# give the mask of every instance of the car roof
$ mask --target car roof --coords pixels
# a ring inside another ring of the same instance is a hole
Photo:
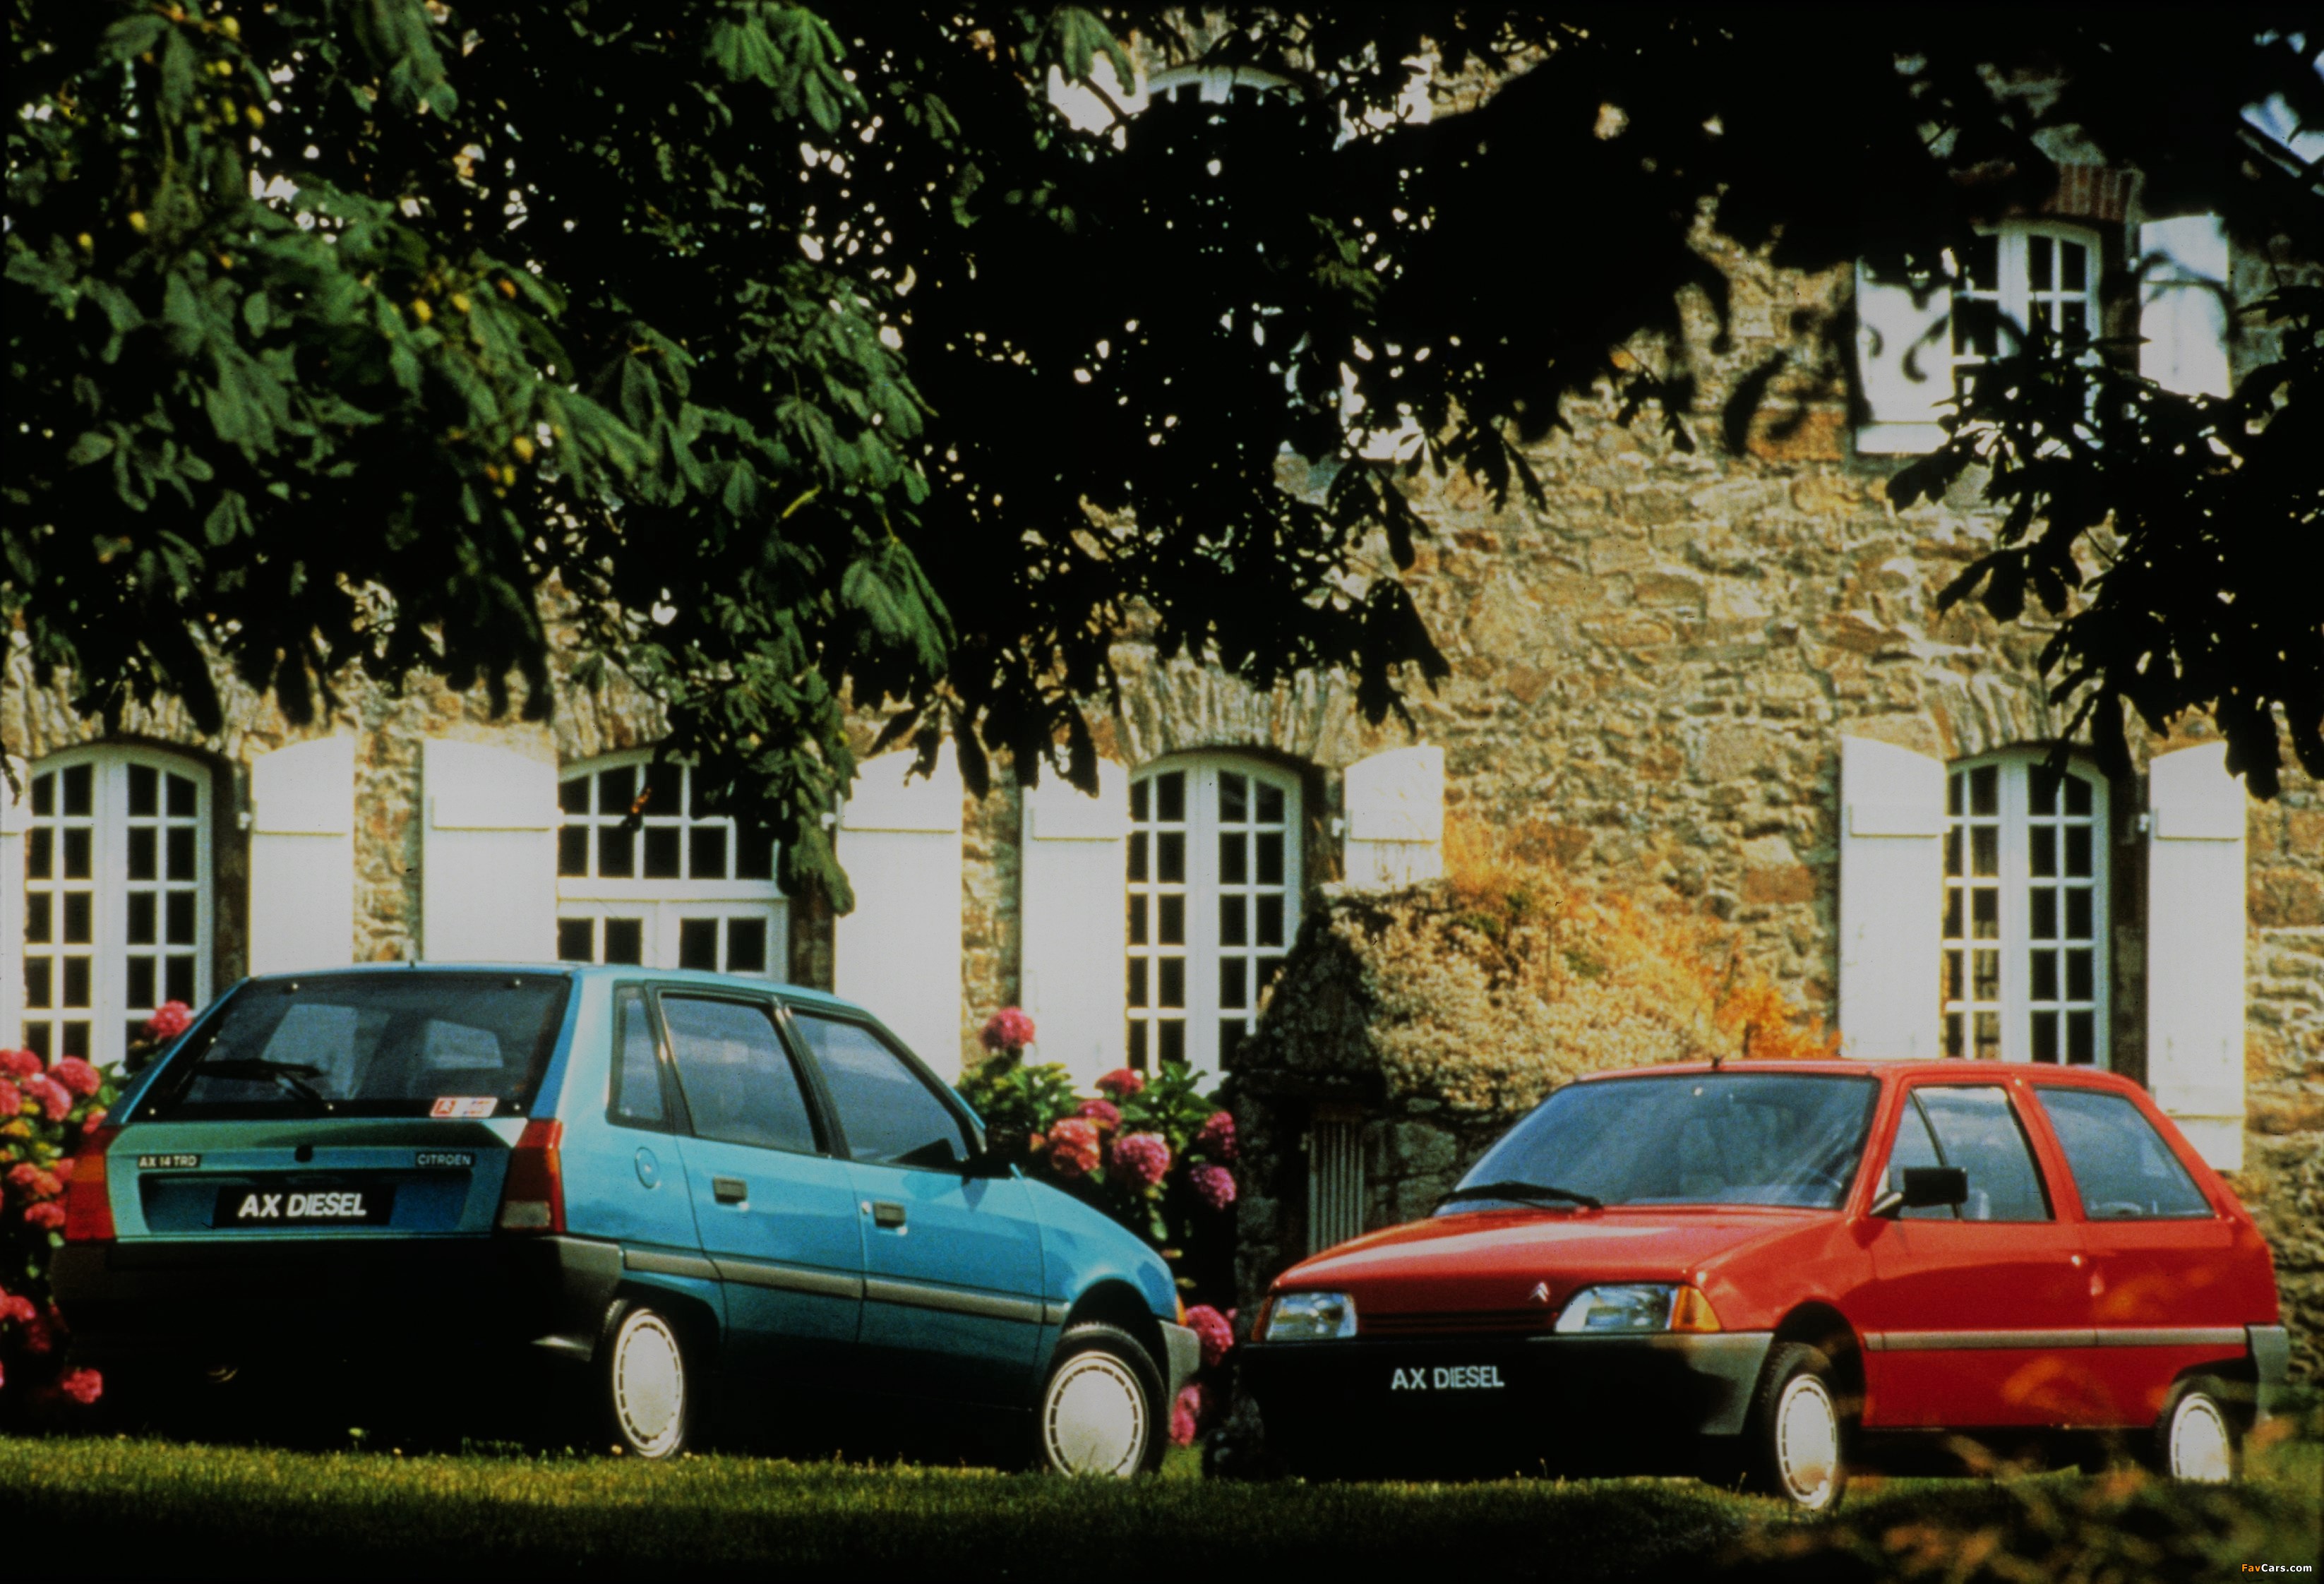
[[[778,994],[787,1000],[871,1017],[869,1009],[822,990],[761,977],[681,969],[651,969],[632,964],[600,965],[562,962],[420,961],[401,962],[353,964],[252,976],[249,982],[263,983],[349,974],[398,975],[417,972],[503,972],[529,975],[552,974],[580,981],[611,979],[649,979],[655,982]]]
[[[1812,1060],[1780,1060],[1705,1062],[1634,1067],[1584,1074],[1578,1082],[1658,1075],[1702,1074],[1807,1074],[1868,1076],[1896,1082],[1923,1077],[2006,1079],[2021,1078],[2085,1082],[2108,1087],[2137,1087],[2122,1075],[2090,1067],[2075,1067],[2047,1064],[1948,1058],[1904,1060],[1868,1057]]]

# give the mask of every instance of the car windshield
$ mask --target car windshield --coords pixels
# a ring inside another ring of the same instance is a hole
[[[421,971],[346,973],[254,982],[238,990],[175,1056],[157,1083],[152,1114],[190,1119],[292,1115],[486,1117],[521,1115],[529,1108],[561,1025],[571,981],[563,974]]]
[[[1838,1074],[1695,1073],[1576,1082],[1555,1092],[1492,1147],[1462,1181],[1463,1189],[1511,1185],[1509,1202],[1543,1203],[1516,1192],[1517,1183],[1589,1196],[1607,1205],[1723,1204],[1837,1209],[1861,1156],[1877,1092],[1875,1080]],[[1499,1198],[1481,1193],[1449,1201],[1440,1214],[1497,1204]]]

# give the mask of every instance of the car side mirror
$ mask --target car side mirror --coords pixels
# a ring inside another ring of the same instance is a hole
[[[1890,1217],[1904,1210],[1960,1206],[1968,1201],[1967,1172],[1961,1167],[1904,1167],[1902,1188],[1892,1188],[1880,1195],[1869,1209],[1875,1217]]]

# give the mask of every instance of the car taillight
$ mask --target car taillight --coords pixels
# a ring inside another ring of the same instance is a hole
[[[560,1164],[561,1124],[554,1119],[536,1119],[528,1122],[511,1155],[497,1224],[503,1232],[563,1233],[566,1228]]]
[[[106,1153],[118,1130],[102,1127],[88,1134],[80,1150],[74,1158],[71,1176],[66,1186],[64,1236],[69,1242],[112,1241],[116,1235],[107,1184]]]

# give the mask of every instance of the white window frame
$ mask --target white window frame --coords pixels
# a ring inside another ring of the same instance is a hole
[[[25,916],[8,925],[23,938],[31,927],[36,896],[50,898],[49,941],[23,940],[25,957],[51,960],[48,1008],[30,1006],[29,986],[13,1043],[42,1049],[51,1061],[71,1053],[101,1065],[120,1063],[127,1056],[128,1025],[146,1019],[162,1000],[182,999],[198,1009],[214,994],[215,891],[211,770],[197,760],[140,745],[100,744],[62,751],[31,765],[26,789],[25,846]],[[129,911],[132,888],[156,893],[153,950],[136,953],[154,958],[153,1001],[129,1002]],[[91,939],[85,945],[65,943],[65,895],[80,890],[91,894]],[[155,830],[156,877],[132,881],[128,872],[133,828]],[[88,1008],[64,1007],[64,962],[73,956],[89,960],[90,992]],[[86,882],[65,877],[66,831],[89,831],[91,871]],[[92,775],[90,814],[66,815],[64,773],[86,766]],[[170,879],[167,830],[191,828],[192,879]],[[132,768],[156,773],[156,813],[133,816],[128,810]],[[193,896],[192,942],[169,942],[169,895]],[[194,802],[191,815],[170,814],[169,778],[191,783]],[[189,994],[172,998],[168,961],[191,958]],[[32,874],[33,847],[43,830],[51,838],[50,876],[38,879]],[[87,1021],[87,1040],[67,1039],[67,1027]],[[44,814],[39,803],[44,781],[50,800]]]
[[[678,761],[666,767],[679,777],[680,806],[673,814],[646,810],[637,839],[641,868],[645,828],[678,830],[680,872],[679,878],[599,877],[597,828],[619,824],[619,817],[597,807],[602,772],[630,769],[642,775],[652,760],[650,751],[632,751],[567,764],[558,768],[560,871],[566,831],[586,827],[588,875],[558,875],[558,951],[562,959],[566,923],[589,922],[592,962],[604,962],[606,919],[633,919],[641,922],[642,967],[669,970],[679,968],[682,927],[687,919],[718,921],[718,970],[751,973],[750,969],[726,969],[731,920],[760,919],[767,923],[766,966],[752,977],[787,979],[788,904],[777,881],[780,852],[772,854],[767,879],[733,879],[740,853],[736,824],[729,816],[690,815],[693,768]],[[693,879],[691,831],[705,826],[724,830],[726,877]],[[589,812],[580,814],[566,808],[567,787],[584,781],[588,789]]]
[[[1131,778],[1131,820],[1125,884],[1130,916],[1124,990],[1130,1064],[1157,1071],[1166,1057],[1161,1024],[1184,1020],[1184,1060],[1197,1071],[1214,1073],[1222,1069],[1222,1025],[1238,1018],[1246,1032],[1255,1027],[1265,991],[1261,962],[1277,969],[1297,935],[1302,891],[1303,786],[1296,771],[1250,757],[1207,753],[1174,755],[1140,767]],[[1282,881],[1263,883],[1259,879],[1259,835],[1278,828],[1259,823],[1260,787],[1282,794]],[[1221,778],[1247,777],[1246,819],[1237,824],[1220,820]],[[1244,944],[1230,945],[1222,940],[1220,899],[1231,894],[1246,898]],[[1185,819],[1164,822],[1156,778],[1182,772],[1185,777]],[[1239,883],[1222,879],[1221,834],[1242,834],[1246,839],[1245,879]],[[1259,898],[1277,894],[1283,901],[1281,942],[1259,944]],[[1181,880],[1161,879],[1160,837],[1183,834],[1186,855]],[[1183,1008],[1161,1006],[1162,963],[1175,958],[1183,962]],[[1243,1006],[1222,1006],[1222,963],[1230,958],[1244,964]],[[1163,943],[1160,916],[1166,898],[1178,898],[1185,908],[1184,943]],[[1144,1005],[1132,1005],[1140,962],[1146,972]],[[1142,941],[1136,911],[1141,899],[1148,905]],[[1143,787],[1147,818],[1137,817]]]
[[[2103,331],[2098,290],[2103,257],[2099,234],[2087,226],[2049,220],[2013,220],[1978,230],[1997,242],[1996,278],[1990,290],[1975,288],[1960,259],[1953,260],[1952,316],[1946,333],[1955,391],[1963,390],[1963,373],[1987,362],[1987,354],[1961,351],[1960,304],[1969,299],[1994,302],[1999,318],[1995,355],[2006,355],[2023,337],[2034,307],[2047,307],[2049,327],[2055,330],[2062,305],[2080,304],[2088,333],[2088,344],[2096,344]],[[2061,242],[2076,244],[2087,250],[2084,285],[2077,291],[2062,286],[2062,254],[2054,245]],[[2032,261],[2037,238],[2052,244],[2052,285],[2038,290],[2032,284]]]
[[[1997,1057],[2002,1060],[2110,1068],[2110,823],[2107,781],[2088,764],[2070,762],[2066,776],[2090,789],[2089,815],[2070,815],[2063,780],[2052,814],[2032,808],[2033,784],[2049,751],[2036,747],[1972,758],[1948,764],[1944,820],[1941,945],[1938,972],[1942,1052],[1973,1059],[1980,1049],[1977,1021],[1980,1014],[1998,1020]],[[2068,892],[2089,892],[2091,978],[2089,997],[2071,996]],[[1969,892],[1988,884],[1996,891],[1997,935],[1980,940]],[[2087,1011],[2092,1018],[2092,1055],[2088,1064],[2072,1063],[2068,1014]],[[2033,939],[2035,889],[2056,891],[2054,935],[2047,943]],[[2086,878],[2067,875],[2070,831],[2087,829],[2092,872]],[[1995,771],[1997,797],[1992,815],[1977,814],[1970,778],[1987,768]],[[2054,994],[2037,999],[2035,953],[2055,953]],[[1975,875],[1977,832],[1990,831],[1996,873]],[[2053,832],[2053,874],[2033,872],[2040,833]],[[1976,960],[1981,951],[1997,955],[1990,996],[1981,994]],[[2045,1052],[2037,1036],[2036,1018],[2055,1018],[2055,1044]]]

